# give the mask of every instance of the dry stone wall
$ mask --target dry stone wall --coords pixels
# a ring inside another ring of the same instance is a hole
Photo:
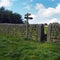
[[[4,23],[6,24],[0,24],[0,34],[2,34],[14,36],[26,37],[26,24],[8,24]],[[40,25],[36,24],[31,24],[30,26],[29,24],[28,31],[28,37],[34,40],[39,40],[40,42],[40,36],[41,38],[40,33],[43,31],[41,30],[40,32],[40,30],[42,27],[41,23]],[[42,35],[42,34],[41,33],[41,35]]]
[[[56,23],[51,23],[53,24],[49,24],[48,28],[47,41],[50,42],[60,42],[60,24]]]
[[[56,23],[52,23],[48,25],[48,31],[47,36],[44,32],[44,25],[42,24],[30,24],[28,28],[28,37],[34,40],[38,41],[43,42],[47,40],[49,42],[60,42],[60,24]],[[0,24],[0,34],[10,35],[13,36],[26,37],[26,24]]]

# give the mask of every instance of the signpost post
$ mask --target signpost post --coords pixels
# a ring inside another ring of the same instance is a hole
[[[32,14],[28,13],[24,15],[26,16],[24,17],[26,20],[26,37],[28,40],[28,19],[34,19],[32,17],[28,17]]]

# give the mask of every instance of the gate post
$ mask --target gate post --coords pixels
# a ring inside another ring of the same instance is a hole
[[[39,25],[39,31],[40,29],[39,34],[39,36],[40,42],[44,42],[44,25],[42,24]]]

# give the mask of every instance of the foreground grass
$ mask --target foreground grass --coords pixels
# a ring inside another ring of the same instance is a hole
[[[0,60],[60,60],[60,43],[42,43],[30,40],[26,40],[25,38],[15,37],[3,35],[0,35]]]

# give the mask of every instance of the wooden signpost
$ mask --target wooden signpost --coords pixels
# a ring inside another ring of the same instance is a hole
[[[32,14],[28,13],[24,15],[26,16],[24,17],[26,20],[26,37],[28,40],[28,20],[30,19],[34,19],[32,17],[28,17]]]

